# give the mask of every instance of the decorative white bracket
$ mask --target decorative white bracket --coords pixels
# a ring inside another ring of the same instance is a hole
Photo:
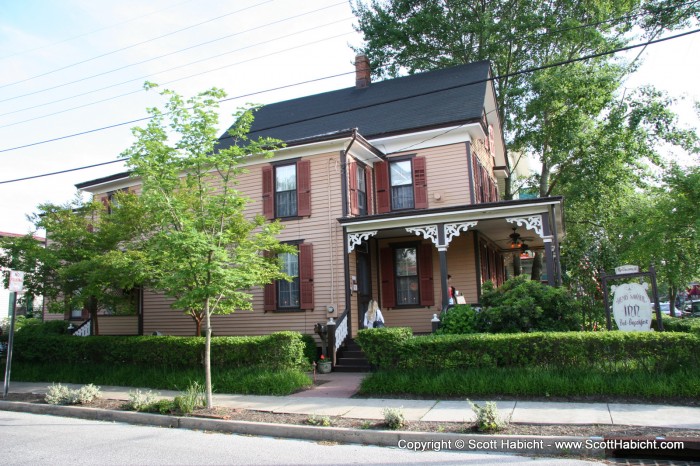
[[[414,227],[406,227],[406,232],[413,233],[418,236],[423,236],[424,239],[432,241],[435,246],[437,247],[441,246],[439,244],[438,229],[437,225],[426,225],[428,226]]]
[[[518,226],[522,226],[524,224],[526,229],[533,230],[536,234],[542,238],[544,238],[543,230],[543,226],[542,215],[539,214],[526,217],[516,217],[506,218],[506,221],[510,223],[514,223]]]
[[[470,227],[474,227],[478,222],[475,221],[471,222],[444,224],[445,241],[444,245],[439,243],[438,225],[430,225],[419,227],[407,227],[405,230],[418,236],[423,236],[423,238],[431,241],[439,251],[446,251],[453,238],[457,236],[462,232],[466,232]]]
[[[453,238],[454,237],[459,236],[462,231],[467,232],[469,228],[472,228],[476,226],[478,222],[476,220],[471,222],[455,223],[445,224],[445,246],[449,246]]]
[[[348,243],[348,253],[352,252],[356,246],[360,244],[367,239],[372,236],[376,235],[378,231],[377,230],[373,231],[362,232],[349,234],[348,235],[347,239]]]

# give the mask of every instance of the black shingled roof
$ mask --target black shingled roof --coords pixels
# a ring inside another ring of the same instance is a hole
[[[368,87],[360,89],[353,87],[266,105],[257,112],[250,134],[252,138],[267,136],[290,142],[339,131],[350,128],[358,128],[360,134],[367,138],[398,134],[421,129],[426,129],[479,120],[483,112],[490,66],[488,60],[465,65],[372,83]],[[221,148],[229,146],[232,140],[224,134],[220,139]]]

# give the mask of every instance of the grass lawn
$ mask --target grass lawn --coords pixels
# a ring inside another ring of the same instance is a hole
[[[57,382],[135,387],[156,389],[185,390],[194,380],[204,384],[204,369],[186,369],[178,368],[172,369],[157,367],[116,366],[84,365],[85,366],[12,363],[12,380],[32,382]],[[288,395],[312,384],[310,377],[301,370],[272,370],[256,367],[228,369],[212,368],[212,384],[215,393],[270,395]]]
[[[382,370],[371,374],[362,383],[359,393],[365,396],[405,396],[414,395],[438,398],[443,397],[508,396],[561,397],[594,396],[623,396],[648,399],[673,397],[696,398],[700,396],[700,373],[681,369],[667,373],[651,373],[642,369],[607,372],[597,369],[494,368],[463,370],[457,369],[436,371],[420,370]]]

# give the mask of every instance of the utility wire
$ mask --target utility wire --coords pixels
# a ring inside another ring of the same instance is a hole
[[[87,32],[66,38],[44,45],[30,49],[16,52],[11,54],[0,57],[0,60],[2,60],[16,56],[25,54],[44,49],[90,35],[109,29],[129,23],[139,19],[145,18],[182,5],[186,3],[189,3],[193,0],[185,0],[185,1],[142,15],[120,22],[116,23]]]
[[[45,92],[101,76],[172,55],[238,35],[267,27],[311,14],[343,4],[344,2],[334,4],[265,24],[236,33],[231,34],[145,60],[58,85],[24,94],[0,100],[0,103]],[[151,76],[198,63],[208,59],[204,59],[164,70],[156,73],[129,80],[48,102],[31,106],[0,114],[0,117],[61,102],[132,82],[139,81]],[[558,34],[574,30],[597,26],[608,23],[614,23],[651,14],[646,10],[636,14],[623,16],[577,26],[531,34],[530,37]],[[16,125],[66,112],[130,95],[143,90],[134,91],[82,105],[2,126],[0,128]],[[694,0],[679,5],[663,8],[659,11],[673,9],[698,3],[700,0]],[[252,46],[237,49],[210,57],[211,59],[252,47]],[[294,35],[290,34],[273,40],[255,44],[260,45]],[[309,31],[317,28],[309,28],[304,31]],[[329,23],[319,28],[335,23]],[[658,35],[655,34],[652,39]]]
[[[186,27],[175,31],[143,41],[115,50],[108,52],[77,62],[50,71],[17,81],[1,85],[0,84],[0,89],[22,83],[60,71],[104,57],[126,50],[151,42],[194,28],[223,18],[241,12],[261,6],[275,0],[266,0],[259,3],[222,15]]]
[[[275,125],[255,130],[258,132],[335,115],[409,99],[422,96],[435,94],[439,92],[456,89],[504,78],[525,74],[595,58],[633,49],[682,37],[700,32],[700,28],[668,37],[623,47],[578,58],[527,69],[502,75],[472,81],[468,83],[452,86],[434,91],[430,91],[385,101],[378,103],[360,106],[347,110],[332,112],[318,116],[298,120],[279,125]],[[104,130],[144,120],[151,120],[151,116],[140,119],[64,136],[17,147],[0,150],[1,153],[64,139],[75,137],[81,135]],[[1,181],[2,184],[20,181],[25,179]],[[219,102],[235,99],[243,96],[221,99]],[[92,166],[70,169],[75,171],[91,167]],[[35,175],[35,177],[50,176],[51,174]],[[226,135],[218,140],[222,140],[231,137]],[[127,159],[118,159],[122,162]],[[453,128],[447,131],[455,130]],[[349,74],[354,72],[343,73]]]
[[[347,19],[343,19],[290,34],[229,51],[224,53],[185,64],[133,79],[81,94],[78,96],[85,95],[136,81],[141,82],[147,78],[181,68],[247,49],[274,42],[317,29],[345,21]],[[230,67],[275,55],[299,48],[316,44],[352,33],[352,32],[345,33],[311,41],[300,45],[288,48],[236,62],[230,64],[161,83],[161,85],[165,85],[199,76]],[[10,127],[64,113],[74,110],[94,105],[119,98],[145,91],[141,88],[136,90],[99,100],[38,116],[0,126],[0,128]],[[49,104],[42,104],[33,107],[6,113],[0,115],[3,116],[29,109],[43,106]],[[53,103],[71,99],[76,96],[72,96],[52,102]]]
[[[0,181],[0,185],[5,184],[16,182],[23,181],[45,177],[76,171],[82,170],[90,168],[112,164],[122,162],[124,162],[129,159],[123,158],[125,159],[118,159],[110,161],[79,167],[38,175],[29,176],[12,180]]]
[[[343,2],[328,6],[297,15],[289,17],[242,31],[224,36],[208,41],[138,62],[133,63],[117,68],[96,74],[71,81],[34,91],[0,100],[0,102],[5,102],[21,98],[46,92],[101,76],[169,56],[228,38],[257,30],[311,14],[326,9],[337,6]],[[2,114],[0,116],[2,116],[47,105],[82,96],[99,91],[137,80],[143,79],[143,77],[126,81],[116,84],[94,90],[78,94],[65,98],[25,108]],[[160,72],[168,71],[193,64],[198,62],[193,62],[169,69]],[[315,28],[309,28],[303,31],[309,31]],[[219,54],[209,58],[214,58],[220,56]],[[254,45],[260,45],[267,42],[263,42]],[[236,49],[235,51],[244,49]]]
[[[351,71],[323,77],[281,86],[264,90],[222,99],[218,101],[220,103],[233,100],[260,94],[284,89],[319,81],[356,73],[355,71]],[[43,141],[22,146],[10,149],[0,150],[0,153],[18,149],[60,140],[113,128],[139,122],[149,120],[153,117],[145,117],[128,121],[95,129]]]

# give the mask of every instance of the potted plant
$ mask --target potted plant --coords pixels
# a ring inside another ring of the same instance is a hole
[[[329,373],[331,372],[332,364],[330,360],[326,359],[325,355],[321,354],[320,359],[317,363],[317,369],[318,373],[325,374]]]

